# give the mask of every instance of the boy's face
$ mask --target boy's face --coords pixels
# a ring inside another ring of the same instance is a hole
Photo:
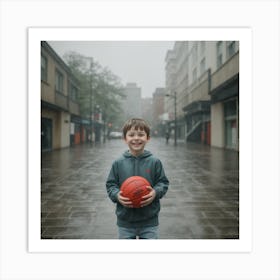
[[[137,131],[133,126],[130,130],[128,130],[125,136],[125,141],[128,146],[131,153],[132,154],[135,156],[137,156],[141,154],[144,150],[144,148],[146,144],[150,139],[150,137],[147,137],[147,133],[143,130],[138,129]]]

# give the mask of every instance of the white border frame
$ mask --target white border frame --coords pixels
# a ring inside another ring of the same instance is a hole
[[[197,252],[203,253],[210,252],[250,252],[252,248],[252,32],[250,28],[209,28],[163,27],[99,27],[95,28],[29,28],[28,33],[28,139],[28,196],[29,200],[28,211],[28,252],[104,252],[108,253],[121,252],[131,253],[136,252],[156,252],[160,253],[173,252],[186,252],[190,253]],[[40,170],[40,101],[40,67],[41,41],[57,41],[68,41],[135,41],[149,41],[209,40],[234,40],[240,42],[240,49],[239,64],[240,68],[239,77],[240,86],[239,90],[240,112],[240,166],[239,183],[240,199],[239,207],[240,222],[239,240],[153,240],[134,242],[133,247],[129,240],[51,240],[41,239],[40,231],[41,227],[40,221],[41,217],[40,198],[41,185]]]

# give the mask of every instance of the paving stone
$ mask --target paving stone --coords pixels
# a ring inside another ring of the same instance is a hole
[[[167,146],[164,139],[157,138],[150,141],[146,148],[161,159],[170,183],[169,190],[161,202],[160,223],[160,239],[235,239],[239,237],[239,153],[234,151],[219,149],[192,143],[185,144],[179,142],[177,146],[172,145],[172,140]],[[42,154],[41,181],[41,238],[46,239],[118,239],[115,211],[115,206],[109,199],[106,192],[105,182],[112,163],[127,148],[123,141],[117,140],[112,140],[100,145],[79,145]]]

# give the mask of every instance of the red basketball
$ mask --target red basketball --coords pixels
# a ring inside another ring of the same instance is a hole
[[[140,176],[132,176],[128,178],[122,183],[120,190],[122,191],[122,196],[127,197],[131,200],[134,208],[139,208],[143,196],[148,194],[151,191],[145,187],[152,185],[144,178]]]

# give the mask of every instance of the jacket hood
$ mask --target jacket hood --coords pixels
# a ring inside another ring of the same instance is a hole
[[[142,154],[140,154],[137,158],[144,158],[151,156],[152,156],[152,153],[150,151],[144,150]],[[136,157],[129,152],[130,151],[125,151],[123,154],[124,157],[127,158],[136,158]]]

